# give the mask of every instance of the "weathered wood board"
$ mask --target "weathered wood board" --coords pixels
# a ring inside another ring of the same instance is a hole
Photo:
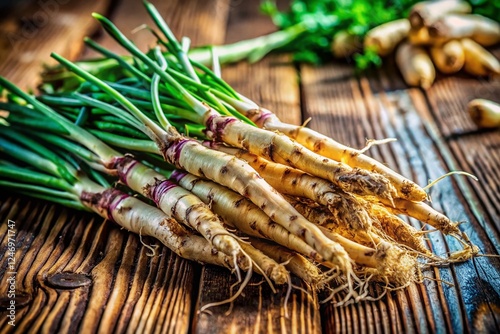
[[[139,238],[96,216],[2,192],[0,201],[0,332],[98,332],[211,333],[232,332],[353,333],[500,332],[500,258],[480,257],[468,262],[425,271],[425,281],[388,294],[379,300],[341,307],[319,303],[322,297],[295,278],[293,282],[305,290],[294,289],[287,306],[289,317],[285,317],[284,288],[278,288],[276,294],[256,276],[227,315],[228,305],[211,308],[211,313],[199,313],[200,306],[227,298],[235,277],[224,269],[201,265],[181,259],[165,248],[159,248],[159,254],[151,257]],[[477,131],[465,112],[465,105],[471,98],[480,97],[500,101],[500,81],[480,80],[463,75],[439,78],[431,90],[408,89],[390,58],[381,69],[358,76],[347,62],[335,62],[319,67],[292,64],[288,55],[270,55],[257,64],[240,63],[223,68],[223,77],[240,92],[277,113],[285,121],[299,125],[311,116],[309,126],[353,147],[363,147],[366,139],[397,138],[397,142],[371,148],[368,153],[422,185],[452,170],[464,170],[480,177],[478,182],[459,176],[447,178],[431,188],[432,205],[455,220],[465,222],[461,226],[484,253],[500,254],[500,131]],[[43,62],[50,62],[50,52],[55,51],[71,59],[95,57],[97,53],[83,48],[82,37],[92,34],[97,41],[119,53],[125,52],[99,30],[90,13],[94,11],[105,13],[143,49],[154,44],[154,39],[144,30],[133,32],[134,28],[147,21],[141,2],[132,0],[86,2],[54,0],[52,7],[41,6],[40,2],[26,3],[0,17],[0,73],[25,88],[36,87]],[[190,37],[193,45],[232,42],[270,32],[274,29],[268,18],[258,15],[258,2],[234,0],[184,1],[153,1],[177,35]],[[9,219],[16,233],[16,328],[8,325],[7,277],[12,276],[8,261]],[[432,232],[428,242],[436,253],[443,254],[459,248],[457,241]],[[411,218],[408,222],[419,228],[429,229]],[[154,239],[142,238],[146,244],[159,244]]]

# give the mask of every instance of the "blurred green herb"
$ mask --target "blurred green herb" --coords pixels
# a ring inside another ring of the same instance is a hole
[[[473,12],[477,14],[483,15],[497,21],[500,19],[500,1],[492,0],[470,0],[470,2],[473,8]]]
[[[262,12],[271,17],[274,23],[279,29],[283,29],[303,21],[308,20],[316,23],[316,27],[299,37],[292,45],[288,45],[286,51],[293,51],[295,61],[318,63],[331,59],[330,43],[334,34],[340,30],[345,30],[350,34],[363,37],[370,29],[381,24],[406,16],[407,12],[412,5],[419,1],[413,0],[304,0],[292,0],[288,10],[280,12],[273,0],[265,0],[261,6]],[[355,55],[354,59],[358,68],[363,69],[373,65],[379,65],[381,61],[380,57],[373,52],[367,52]]]

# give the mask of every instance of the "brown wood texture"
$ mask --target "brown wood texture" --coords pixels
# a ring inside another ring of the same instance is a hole
[[[284,299],[286,294],[286,288],[279,288],[275,296],[266,284],[249,287],[245,295],[236,300],[230,316],[226,316],[227,306],[221,306],[210,310],[213,314],[198,314],[194,319],[194,333],[219,333],[223,327],[229,333],[256,333],[264,331],[272,333],[284,332],[295,333],[317,333],[321,331],[318,299],[309,286],[298,281],[294,281],[295,285],[303,287],[307,293],[294,289],[287,305],[289,317],[285,317]],[[250,98],[271,108],[285,120],[297,123],[300,119],[299,89],[295,69],[286,56],[270,56],[255,64],[251,65],[245,62],[224,67],[222,75],[233,87]],[[225,43],[229,43],[242,39],[256,37],[274,30],[269,18],[259,17],[256,2],[234,1],[229,10],[229,19]],[[225,271],[215,267],[205,267],[203,271],[198,302],[199,306],[209,303],[227,299],[230,285]],[[257,284],[262,278],[254,278],[251,284]]]
[[[80,1],[54,0],[29,3],[14,9],[4,15],[0,22],[0,73],[7,78],[17,83],[22,87],[32,89],[39,83],[39,74],[41,73],[43,64],[52,64],[56,62],[50,58],[50,53],[55,52],[72,59],[76,58],[83,49],[82,38],[94,31],[95,27],[95,21],[91,16],[91,12],[106,12],[111,1],[105,0],[88,3]]]
[[[493,257],[479,257],[467,262],[426,271],[424,283],[389,293],[380,300],[341,307],[319,304],[322,297],[295,278],[292,282],[305,290],[294,289],[287,306],[289,317],[285,317],[284,298],[286,289],[278,287],[276,295],[257,275],[233,305],[231,313],[227,314],[228,305],[210,308],[210,313],[199,313],[200,306],[228,298],[235,276],[224,269],[196,264],[179,258],[163,247],[151,258],[139,238],[96,216],[16,195],[0,194],[0,307],[6,307],[9,269],[6,256],[8,220],[16,222],[16,328],[8,327],[5,308],[0,310],[0,332],[38,332],[255,333],[407,333],[450,332],[459,333],[500,332],[500,259]],[[277,113],[282,120],[298,124],[311,117],[309,126],[353,147],[363,147],[366,139],[397,138],[397,142],[371,148],[369,154],[422,185],[452,170],[465,170],[480,177],[479,183],[461,176],[448,177],[431,188],[432,205],[455,220],[465,222],[461,226],[484,253],[499,254],[500,196],[500,133],[496,131],[477,131],[465,113],[465,105],[471,98],[480,97],[500,101],[499,80],[480,80],[463,75],[439,78],[429,92],[407,88],[390,58],[382,69],[360,76],[355,75],[351,64],[337,62],[318,67],[291,64],[289,55],[272,55],[255,64],[241,63],[224,67],[223,77],[240,92]],[[105,12],[142,50],[154,44],[154,39],[145,31],[131,32],[148,19],[140,1],[128,0],[86,2],[54,0],[58,7],[40,7],[40,2],[25,5],[0,19],[0,74],[27,88],[36,86],[41,63],[49,60],[50,51],[56,51],[72,59],[94,57],[94,52],[83,49],[81,38],[99,29],[89,14],[93,11]],[[258,15],[258,2],[238,0],[153,1],[178,36],[189,35],[194,45],[231,42],[271,32],[274,28],[268,19]],[[429,245],[438,255],[459,249],[457,241],[432,232],[429,236]],[[119,53],[125,52],[103,33],[93,35],[97,41]],[[430,229],[410,218],[409,223],[419,228]],[[30,36],[29,21],[38,22]],[[146,244],[159,244],[151,238],[142,238]],[[45,23],[41,11],[49,16]]]
[[[382,70],[367,76],[356,77],[351,68],[337,64],[316,68],[304,65],[301,69],[305,116],[312,117],[311,126],[343,143],[362,148],[366,139],[397,138],[398,142],[370,149],[369,154],[423,185],[451,170],[464,170],[479,176],[482,181],[478,183],[459,177],[445,179],[431,189],[432,205],[456,221],[467,222],[462,227],[485,253],[498,254],[498,214],[497,195],[492,189],[498,189],[498,132],[480,132],[450,139],[445,129],[455,125],[458,120],[472,128],[465,111],[467,102],[472,98],[479,97],[493,98],[494,92],[498,92],[498,83],[485,83],[472,78],[442,78],[427,94],[418,89],[407,89],[390,60]],[[355,308],[339,309],[328,305],[321,314],[325,331],[340,332],[349,331],[360,332],[376,327],[394,332],[432,332],[440,330],[463,332],[497,331],[499,326],[498,291],[495,282],[498,278],[498,258],[482,257],[460,264],[425,272],[427,279],[423,284],[415,284],[375,303],[362,304]],[[459,245],[452,239],[433,233],[430,237],[430,245],[438,255],[459,249]],[[479,159],[480,151],[484,156],[482,169],[469,161]],[[450,286],[436,283],[437,278],[454,284]],[[369,312],[377,304],[378,312]],[[446,113],[452,114],[453,118],[449,121]],[[421,227],[419,223],[411,220],[416,227]],[[443,88],[447,83],[454,86]],[[463,153],[468,148],[472,151]]]

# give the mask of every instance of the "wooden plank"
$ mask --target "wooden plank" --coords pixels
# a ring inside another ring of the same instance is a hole
[[[187,332],[190,324],[189,317],[194,286],[193,263],[179,258],[163,246],[154,257],[146,256],[151,251],[140,244],[139,237],[129,233],[110,223],[103,223],[101,218],[66,209],[40,201],[32,201],[25,198],[10,197],[2,200],[3,206],[0,214],[2,221],[13,220],[17,231],[16,272],[16,293],[19,299],[16,311],[16,331],[31,331],[68,332],[85,329],[86,332],[109,331],[123,332],[127,330],[164,331],[170,330],[176,333]],[[6,311],[2,309],[0,323],[1,332],[8,332],[12,327],[7,325]],[[65,280],[73,279],[75,283],[71,286],[59,285],[65,282],[57,278],[60,273],[70,274]],[[2,282],[8,274],[6,260],[4,256],[0,262]],[[6,285],[2,285],[0,293],[2,306],[9,301],[6,295]],[[159,243],[150,238],[142,238],[146,244]],[[5,254],[6,240],[4,236],[0,249]],[[90,285],[78,285],[81,281],[90,283]]]
[[[428,179],[434,179],[452,169],[441,151],[449,150],[445,142],[436,143],[439,138],[439,132],[429,133],[429,124],[433,124],[425,103],[421,103],[423,96],[418,89],[406,89],[398,73],[391,71],[389,66],[370,76],[357,79],[351,69],[341,65],[334,64],[319,68],[301,66],[303,104],[307,117],[313,117],[310,126],[346,144],[360,148],[366,138],[398,138],[398,142],[371,149],[368,153],[421,184],[426,184]],[[379,315],[373,320],[392,332],[411,331],[422,332],[444,328],[458,332],[475,329],[473,319],[479,305],[488,304],[490,311],[497,308],[497,297],[486,295],[489,279],[498,276],[499,266],[497,259],[478,258],[465,263],[427,272],[424,275],[455,283],[454,288],[428,280],[424,285],[413,285],[401,292],[388,296],[374,305],[396,310],[397,317],[392,319]],[[490,236],[495,242],[490,241],[470,210],[470,202],[452,179],[443,181],[431,191],[434,207],[457,221],[471,221],[469,227],[463,226],[471,237],[485,252],[495,252],[496,236]],[[430,237],[433,250],[439,254],[458,248],[457,242],[434,232]],[[336,310],[327,306],[322,314],[323,319],[337,319]],[[357,315],[347,313],[344,321],[352,328],[356,327]],[[486,317],[485,323],[495,323],[496,314],[492,311]],[[339,332],[332,322],[325,330],[333,332]],[[493,222],[486,219],[483,224],[493,229]],[[420,227],[418,222],[410,220],[415,226]]]
[[[307,285],[297,278],[292,278],[292,283],[309,293],[294,289],[286,307],[290,316],[286,317],[285,302],[286,286],[276,287],[278,291],[274,294],[262,277],[254,276],[249,285],[244,289],[244,294],[237,298],[231,306],[225,305],[209,308],[207,312],[197,314],[192,333],[259,333],[263,332],[274,333],[288,332],[293,333],[321,333],[319,314],[317,310],[317,300],[316,296]],[[202,273],[203,277],[198,304],[203,305],[224,300],[230,297],[230,287],[236,280],[234,276],[229,279],[227,272],[216,267],[205,266]]]
[[[225,331],[260,332],[333,332],[434,332],[440,330],[462,332],[494,332],[499,330],[499,288],[493,283],[499,280],[499,260],[494,258],[481,258],[462,264],[424,272],[430,279],[386,296],[380,301],[340,307],[325,305],[318,311],[318,297],[309,288],[294,278],[294,284],[303,286],[310,294],[295,289],[287,306],[291,317],[284,318],[284,288],[280,287],[275,295],[256,275],[245,292],[234,304],[232,313],[226,316],[227,305],[210,309],[211,313],[195,314],[201,305],[229,298],[229,285],[235,281],[226,270],[209,266],[203,268],[178,258],[163,247],[158,257],[150,258],[138,238],[92,216],[20,197],[4,197],[0,198],[0,219],[14,219],[18,230],[16,259],[20,259],[17,269],[18,331],[70,331],[82,329],[96,331],[182,332],[213,333]],[[398,137],[400,142],[372,149],[369,153],[422,185],[455,167],[483,176],[484,182],[473,183],[463,179],[447,179],[431,190],[435,207],[457,220],[466,220],[471,222],[463,227],[484,252],[499,253],[499,228],[498,165],[499,157],[498,132],[476,133],[472,123],[459,111],[478,86],[471,79],[441,80],[426,95],[417,89],[407,90],[399,75],[391,69],[391,59],[383,70],[366,77],[356,78],[351,68],[336,64],[320,68],[302,67],[302,116],[296,70],[286,56],[272,56],[255,65],[242,63],[224,68],[224,77],[241,92],[277,113],[283,120],[297,124],[312,115],[311,126],[351,146],[362,147],[366,138]],[[196,44],[229,42],[270,32],[272,28],[267,18],[257,18],[256,3],[224,0],[206,2],[199,0],[186,4],[181,1],[156,2],[177,35],[189,35]],[[117,3],[112,17],[127,34],[143,21],[141,3],[123,1]],[[13,80],[31,85],[38,72],[14,71],[0,51],[0,74],[14,75]],[[440,254],[459,248],[457,242],[436,233],[430,236],[430,246]],[[37,32],[45,44],[32,49],[38,52],[54,49],[49,44],[55,32],[73,36],[68,31],[44,27]],[[152,44],[152,38],[145,30],[131,36],[142,49]],[[489,82],[481,85],[488,92],[476,91],[477,96],[497,98],[498,84]],[[0,255],[7,251],[7,224],[0,224]],[[61,287],[60,273],[68,273],[76,286],[67,290]],[[22,31],[23,25],[9,20],[7,32]],[[0,280],[7,275],[7,260],[0,259]],[[97,40],[121,52],[108,38],[100,35]],[[5,312],[1,312],[0,331],[7,331]],[[63,51],[74,57],[82,50],[80,45],[75,49]],[[228,35],[224,37],[228,12],[230,16]],[[454,282],[455,286],[448,286],[432,279]],[[33,58],[33,54],[27,53],[19,61]],[[4,296],[7,285],[1,285],[0,296]],[[415,220],[407,220],[418,227],[422,227]],[[82,28],[76,24],[67,29]],[[27,15],[35,16],[36,8]],[[20,44],[30,46],[27,40]]]
[[[108,331],[124,332],[128,331],[172,333],[188,332],[191,324],[192,302],[196,299],[199,265],[181,259],[164,247],[153,257],[146,256],[149,250],[141,245],[138,236],[129,234],[114,225],[104,224],[93,215],[85,215],[40,201],[30,201],[22,197],[2,197],[4,214],[1,222],[8,218],[17,222],[16,228],[21,232],[18,239],[19,250],[16,254],[19,264],[16,286],[20,296],[18,306],[23,302],[27,305],[17,311],[17,329],[22,329],[70,332],[83,329],[87,332]],[[181,1],[170,1],[159,8],[171,21],[173,31],[180,34],[192,34],[193,42],[206,43],[221,42],[224,37],[226,2],[222,1],[199,2],[188,5]],[[114,21],[126,31],[130,31],[138,20],[143,20],[146,14],[137,14],[136,1],[120,1],[119,10],[114,12]],[[91,285],[72,289],[50,286],[46,280],[61,272],[82,276],[91,280]],[[50,42],[45,45],[34,39],[25,42],[24,48],[33,52],[44,52],[59,47],[49,44],[54,41],[67,43],[69,39],[60,38],[53,26],[41,30],[39,34]],[[78,25],[68,25],[68,31],[62,31],[81,48],[81,35],[73,32],[79,29]],[[94,22],[89,13],[105,7],[93,7],[88,13],[83,11],[76,22],[84,18]],[[13,327],[6,326],[6,312],[2,309],[0,327],[7,331]],[[19,83],[28,81],[21,78],[12,68],[13,80]],[[2,249],[5,253],[6,231],[2,223]],[[6,264],[4,259],[1,263],[0,279],[4,279]],[[146,47],[152,40],[141,37],[142,47]],[[200,22],[202,29],[198,30],[191,22]],[[31,237],[32,243],[25,242],[24,233]],[[144,243],[156,243],[151,238],[143,238]],[[219,24],[211,24],[214,17],[219,19]],[[31,78],[35,78],[39,71],[35,71]],[[40,210],[46,214],[35,216]],[[5,291],[1,291],[1,297],[6,296]],[[1,303],[10,302],[4,298]]]
[[[226,81],[228,82],[239,92],[253,100],[260,105],[276,113],[281,120],[294,124],[301,124],[303,121],[300,108],[300,98],[297,80],[297,74],[294,68],[290,63],[290,57],[286,55],[274,55],[265,58],[256,64],[250,64],[243,62],[228,66],[223,69],[223,75]]]
[[[257,63],[253,64],[243,62],[223,67],[223,78],[234,87],[237,91],[255,101],[262,106],[273,111],[284,121],[299,125],[303,122],[301,114],[299,89],[297,73],[289,55],[272,55],[264,58]],[[259,13],[258,5],[253,2],[235,1],[230,10],[230,16],[225,43],[232,43],[270,33],[276,30],[269,17],[263,15]]]
[[[277,332],[304,333],[319,333],[321,328],[317,297],[310,287],[294,278],[294,284],[306,289],[308,294],[294,289],[287,305],[289,317],[285,318],[284,301],[287,287],[277,287],[278,292],[274,295],[266,283],[261,283],[261,278],[257,276],[252,279],[252,284],[262,284],[248,286],[242,295],[233,303],[231,314],[225,314],[229,307],[226,305],[209,309],[210,313],[201,313],[196,316],[193,332],[198,333],[240,332],[245,333]],[[263,106],[274,111],[283,119],[300,125],[301,120],[297,74],[287,55],[266,57],[254,65],[243,62],[223,67],[223,78],[238,91]],[[267,17],[259,16],[257,4],[253,2],[235,1],[230,9],[226,44],[272,32],[275,28]],[[225,270],[210,266],[203,268],[198,307],[229,298],[230,285],[235,281],[234,275],[229,281]]]
[[[499,300],[497,290],[492,294],[489,278],[499,276],[499,261],[492,259],[478,258],[440,271],[441,278],[449,281],[453,280],[455,287],[443,289],[451,316],[451,329],[460,331],[464,330],[473,331],[477,330],[476,326],[483,326],[473,320],[478,307],[484,303],[491,305],[490,310],[497,309]],[[431,191],[434,206],[456,221],[466,221],[470,222],[462,227],[468,234],[473,242],[479,246],[484,253],[495,253],[494,245],[498,245],[498,238],[494,235],[487,233],[493,223],[487,221],[487,213],[476,205],[477,201],[466,181],[462,177],[443,181]],[[404,90],[399,97],[398,101],[401,108],[408,114],[416,113],[416,118],[408,129],[414,139],[427,146],[437,153],[421,152],[422,160],[425,164],[429,179],[434,179],[448,170],[454,170],[459,169],[450,152],[450,147],[444,142],[436,124],[433,120],[421,90],[411,89],[408,98],[404,98]],[[489,320],[498,318],[498,314],[492,311],[486,316],[485,323]],[[446,239],[441,252],[452,246],[452,240]],[[484,224],[478,225],[477,216],[486,216]],[[393,77],[389,73],[383,83],[393,82]],[[382,85],[378,91],[388,91],[390,87]],[[438,251],[441,246],[433,239],[433,245]],[[389,72],[385,71],[380,76],[384,76]],[[435,110],[438,114],[441,110]],[[486,230],[483,226],[489,226]],[[458,318],[456,314],[462,314]],[[441,161],[437,165],[436,161]]]
[[[182,36],[188,36],[191,40],[193,46],[211,44],[219,44],[224,41],[226,24],[231,1],[225,0],[211,0],[207,1],[197,0],[187,3],[180,1],[165,1],[153,0],[152,2],[179,40]],[[120,1],[109,16],[113,23],[142,50],[146,51],[156,45],[156,39],[147,29],[136,30],[139,26],[146,24],[158,31],[152,20],[148,15],[142,1]],[[95,37],[101,45],[119,54],[128,54],[125,50],[121,47],[108,35],[100,28],[99,35]],[[100,57],[95,51],[86,49],[84,58]]]
[[[39,81],[39,75],[42,70],[42,64],[52,64],[56,62],[50,58],[50,52],[56,52],[70,59],[74,59],[81,53],[83,46],[81,42],[83,37],[93,32],[97,26],[90,14],[95,11],[100,12],[106,12],[111,0],[106,0],[87,3],[80,1],[55,1],[34,1],[28,6],[24,6],[12,12],[0,21],[0,74],[24,88],[35,89]]]

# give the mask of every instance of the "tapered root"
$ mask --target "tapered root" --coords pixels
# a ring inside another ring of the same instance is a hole
[[[306,173],[300,170],[281,164],[275,163],[245,151],[210,142],[210,147],[233,155],[246,161],[274,188],[281,193],[290,196],[304,197],[323,205],[328,206],[337,219],[349,221],[354,225],[371,226],[370,217],[365,209],[353,195],[343,191],[332,183],[326,180]]]
[[[370,206],[370,213],[376,218],[376,222],[374,231],[384,237],[386,237],[395,242],[409,247],[409,248],[429,257],[433,257],[432,253],[426,246],[422,234],[417,230],[397,216],[393,214],[383,207],[375,204]]]
[[[241,243],[241,247],[243,248],[245,253],[253,260],[255,265],[259,268],[263,275],[270,277],[276,284],[280,285],[285,284],[288,280],[289,274],[285,267],[266,255],[257,248],[254,248],[251,244]]]
[[[422,188],[412,181],[404,177],[382,163],[372,158],[360,153],[358,150],[344,145],[331,138],[306,127],[289,124],[282,122],[278,117],[268,110],[261,108],[242,111],[248,117],[260,127],[273,131],[278,131],[288,136],[310,150],[322,156],[338,161],[342,162],[353,168],[360,168],[372,172],[376,172],[386,177],[395,188],[398,195],[392,197],[399,197],[414,201],[422,201],[427,199],[427,194]]]
[[[306,282],[317,288],[323,277],[319,269],[311,262],[305,258],[283,247],[254,238],[250,240],[252,245],[263,252],[263,253],[272,258],[279,263],[283,263],[286,268],[292,273]]]
[[[283,134],[253,127],[245,123],[225,117],[218,116],[208,111],[205,117],[207,129],[207,134],[211,139],[224,142],[230,145],[241,148],[269,160],[303,170],[308,173],[331,181],[346,191],[368,196],[373,195],[390,200],[397,195],[396,189],[391,184],[383,175],[377,174],[362,170],[354,170],[349,166],[343,163],[320,155],[310,150]]]
[[[282,226],[277,224],[270,218],[258,207],[246,198],[235,192],[211,181],[204,180],[193,175],[178,171],[175,171],[171,176],[183,187],[192,192],[207,204],[209,204],[212,210],[222,218],[226,224],[233,226],[245,234],[250,236],[272,240],[281,245],[313,259],[317,261],[323,261],[322,257],[310,246],[299,237],[291,233]]]

